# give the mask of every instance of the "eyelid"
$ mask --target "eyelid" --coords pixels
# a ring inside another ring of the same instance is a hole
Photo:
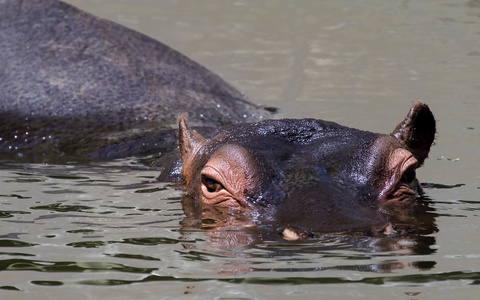
[[[416,158],[413,155],[404,160],[401,166],[401,170],[402,174],[406,172],[411,169],[412,169],[416,170],[418,167],[418,162]]]
[[[207,177],[217,182],[222,186],[224,191],[229,193],[230,194],[234,195],[235,193],[234,192],[229,185],[227,180],[224,177],[221,172],[219,172],[216,168],[206,165],[202,171],[201,174],[202,178]],[[203,183],[202,181],[202,185],[204,185]]]
[[[220,190],[215,192],[210,192],[207,190],[208,194],[204,193],[204,197],[211,200],[215,199],[219,199],[234,200],[239,206],[247,208],[251,206],[244,200],[242,195],[239,195],[235,188],[230,185],[229,181],[225,179],[224,175],[218,170],[214,167],[206,165],[201,172],[201,176],[202,184],[201,182],[202,189],[207,189],[207,186],[203,182],[203,178],[209,178],[217,182],[224,188]],[[222,200],[214,202],[218,204],[222,202]]]
[[[205,178],[209,178],[217,182],[223,186],[225,187],[225,183],[224,185],[225,180],[219,171],[214,168],[209,166],[205,166],[202,171],[201,173],[202,181],[204,177]]]
[[[387,171],[388,176],[384,187],[380,193],[379,198],[385,197],[386,200],[391,193],[395,191],[399,183],[402,182],[404,173],[411,168],[418,169],[418,161],[411,152],[402,148],[398,148],[393,151],[389,160],[387,164]]]

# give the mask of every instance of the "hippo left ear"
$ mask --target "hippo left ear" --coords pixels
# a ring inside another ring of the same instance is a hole
[[[412,107],[404,121],[399,124],[391,134],[393,136],[398,139],[403,146],[413,154],[415,158],[419,161],[419,165],[422,165],[424,161],[427,157],[436,134],[436,122],[432,112],[427,105],[419,102]]]
[[[194,130],[189,128],[187,124],[185,119],[181,117],[179,120],[179,144],[182,162],[182,167],[181,174],[187,186],[190,184],[191,179],[193,171],[192,168],[192,164],[194,157],[198,150],[208,143],[199,133]]]

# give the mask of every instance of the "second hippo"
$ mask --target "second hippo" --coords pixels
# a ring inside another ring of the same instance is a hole
[[[175,146],[174,129],[178,115],[186,111],[191,112],[191,120],[194,126],[212,128],[239,122],[257,121],[269,116],[269,112],[252,103],[242,94],[218,76],[172,48],[145,35],[110,21],[96,17],[73,6],[57,0],[0,0],[0,153],[22,156],[30,161],[62,162],[85,157],[103,159],[157,153],[159,148]]]

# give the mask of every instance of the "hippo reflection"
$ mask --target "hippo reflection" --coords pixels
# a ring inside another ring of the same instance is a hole
[[[436,128],[434,117],[427,105],[418,102],[411,109],[404,121],[399,124],[390,135],[373,133],[345,127],[332,122],[310,119],[290,120],[268,120],[256,123],[236,125],[208,141],[189,127],[182,117],[179,122],[179,140],[182,163],[181,173],[188,196],[183,203],[203,211],[212,211],[211,206],[235,210],[247,215],[250,222],[277,224],[287,239],[297,239],[319,232],[346,231],[365,231],[391,233],[396,229],[390,222],[392,213],[412,206],[422,191],[415,174],[427,157],[435,136]]]

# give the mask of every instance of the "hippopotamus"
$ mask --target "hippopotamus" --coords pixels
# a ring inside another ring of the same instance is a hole
[[[197,63],[169,47],[147,36],[110,21],[96,17],[58,0],[0,0],[0,151],[23,155],[40,162],[47,158],[54,162],[60,157],[73,158],[116,158],[158,152],[158,149],[175,145],[174,128],[178,114],[188,111],[192,125],[198,127],[213,128],[237,122],[257,121],[269,116],[271,112],[251,102],[241,93],[221,78]]]
[[[184,205],[189,207],[191,213],[201,215],[203,211],[211,211],[212,206],[221,211],[238,211],[252,223],[274,224],[287,239],[299,239],[323,232],[344,231],[365,231],[377,234],[393,234],[396,229],[393,220],[402,219],[402,210],[413,207],[422,189],[416,177],[416,169],[422,165],[427,157],[436,134],[436,124],[434,116],[426,104],[418,103],[413,106],[404,120],[398,124],[390,134],[379,134],[346,127],[332,122],[312,119],[282,119],[240,124],[232,127],[208,140],[188,126],[184,118],[179,118],[179,145],[181,156],[181,174],[187,195]]]
[[[0,0],[0,139],[0,153],[12,153],[22,160],[63,162],[62,158],[91,159],[138,156],[167,151],[156,163],[163,169],[157,180],[181,182],[186,192],[182,202],[187,217],[209,218],[238,226],[263,225],[274,227],[286,239],[300,239],[320,233],[347,231],[389,234],[402,230],[398,225],[404,218],[404,212],[415,206],[422,190],[414,172],[425,162],[436,134],[435,119],[427,104],[416,103],[402,122],[389,134],[374,133],[346,127],[332,122],[312,119],[270,119],[272,110],[252,103],[242,94],[218,76],[171,48],[144,35],[107,20],[101,19],[57,0]]]

